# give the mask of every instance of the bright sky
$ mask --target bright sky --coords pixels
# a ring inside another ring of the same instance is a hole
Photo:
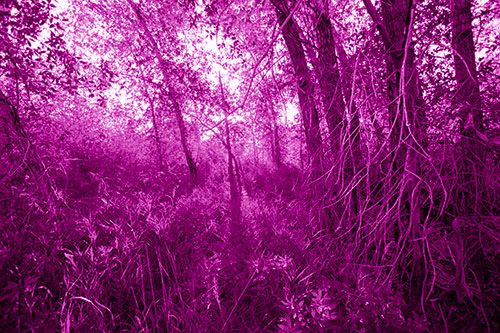
[[[55,6],[52,10],[52,13],[56,15],[57,15],[63,12],[68,9],[69,5],[69,4],[68,0],[53,0],[53,2]]]
[[[219,89],[219,73],[220,73],[224,87],[227,93],[227,97],[235,103],[241,103],[242,96],[242,90],[248,88],[244,83],[245,78],[241,76],[240,72],[235,72],[233,67],[242,60],[229,57],[227,48],[220,48],[217,44],[222,42],[220,33],[217,39],[209,36],[208,32],[203,26],[196,31],[192,30],[184,33],[179,34],[180,39],[185,41],[184,45],[187,51],[194,59],[199,58],[200,50],[206,59],[209,71],[206,71],[207,68],[196,68],[201,66],[193,63],[193,69],[200,70],[211,84],[214,89]],[[124,105],[129,104],[131,100],[127,90],[123,90],[121,84],[113,83],[106,94],[108,98],[112,99]],[[298,111],[296,104],[292,102],[287,102],[285,111],[280,103],[276,108],[281,111],[284,122],[293,122]],[[55,7],[52,11],[54,15],[59,15],[65,12],[71,6],[71,0],[54,0]],[[87,50],[80,50],[79,54],[84,54],[86,59],[96,64],[100,63],[103,55],[94,53]],[[148,106],[137,106],[143,108]]]

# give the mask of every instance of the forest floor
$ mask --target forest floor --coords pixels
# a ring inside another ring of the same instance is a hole
[[[12,214],[2,217],[0,257],[0,325],[4,331],[109,332],[113,331],[224,332],[322,332],[349,331],[372,332],[400,331],[415,332],[446,331],[499,331],[499,295],[498,274],[491,284],[480,289],[469,284],[461,297],[452,289],[455,270],[449,254],[453,249],[436,239],[434,246],[442,246],[443,253],[432,260],[433,269],[441,272],[427,278],[434,288],[428,294],[417,296],[420,290],[389,278],[392,267],[360,264],[360,256],[370,256],[369,249],[359,249],[361,243],[347,234],[329,235],[317,230],[307,196],[300,198],[300,175],[264,173],[254,179],[253,190],[242,198],[242,219],[246,227],[245,236],[237,244],[228,241],[229,212],[226,205],[227,187],[222,181],[210,180],[194,188],[172,184],[145,172],[128,173],[116,167],[113,175],[97,169],[81,174],[53,175],[51,195],[35,182],[25,181],[17,187],[10,187],[9,210]]]

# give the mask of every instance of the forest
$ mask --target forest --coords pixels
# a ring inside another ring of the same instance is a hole
[[[489,0],[0,0],[0,332],[500,332],[500,2]]]

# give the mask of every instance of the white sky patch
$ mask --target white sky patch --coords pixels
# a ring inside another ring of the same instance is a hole
[[[53,4],[56,6],[51,10],[52,14],[57,15],[58,15],[66,11],[69,7],[69,1],[67,0],[53,0]]]
[[[206,78],[215,87],[219,87],[219,74],[221,75],[223,84],[225,89],[229,89],[229,93],[233,94],[237,91],[241,84],[241,79],[225,68],[229,65],[233,65],[239,62],[239,59],[232,59],[227,56],[225,50],[218,45],[216,38],[210,36],[207,31],[199,31],[196,33],[192,34],[195,40],[191,43],[186,43],[187,52],[194,56],[200,52],[199,47],[208,55],[207,60],[210,67],[210,72],[204,74]],[[189,37],[185,35],[183,37]]]
[[[117,83],[111,83],[111,88],[108,89],[110,97],[114,98],[115,99],[121,103],[119,104],[125,105],[131,103],[131,99],[129,95],[125,89],[123,89],[121,84]]]
[[[284,116],[284,120],[285,124],[288,124],[290,122],[294,123],[297,115],[299,114],[299,110],[297,105],[296,103],[288,102],[287,101],[286,108]]]

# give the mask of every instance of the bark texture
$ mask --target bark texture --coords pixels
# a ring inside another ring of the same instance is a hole
[[[393,231],[394,239],[409,249],[413,256],[400,259],[396,266],[401,275],[401,282],[411,285],[412,294],[408,295],[410,302],[418,298],[419,294],[423,294],[423,244],[417,241],[408,242],[408,236],[412,239],[422,239],[421,232],[421,199],[420,192],[421,182],[419,157],[424,156],[420,142],[423,135],[418,113],[423,111],[418,92],[417,72],[414,63],[415,54],[412,39],[412,35],[415,12],[413,0],[390,0],[382,2],[380,19],[370,0],[363,0],[368,12],[376,24],[383,41],[386,54],[387,74],[387,90],[389,101],[388,110],[390,130],[388,144],[389,153],[383,160],[386,174],[382,180],[385,189],[383,193],[384,197],[388,199],[387,208],[392,214],[392,223],[387,226]]]
[[[275,6],[278,19],[282,27],[282,34],[291,59],[298,84],[298,92],[299,104],[304,126],[308,154],[313,170],[313,174],[316,176],[321,173],[322,167],[322,143],[319,122],[318,112],[313,97],[314,85],[308,67],[304,49],[300,39],[300,28],[294,20],[287,5],[286,0],[272,0],[272,4]]]
[[[342,96],[341,84],[336,53],[335,40],[333,34],[333,30],[329,16],[328,0],[320,0],[316,9],[316,32],[318,48],[318,56],[319,82],[324,105],[324,112],[329,130],[330,142],[333,156],[335,156],[340,150],[345,105]]]
[[[455,76],[457,85],[457,89],[454,101],[456,105],[460,107],[460,115],[462,122],[462,132],[468,127],[472,127],[479,132],[483,131],[482,101],[481,101],[478,78],[475,60],[475,48],[472,29],[471,0],[451,0],[450,5],[452,21],[452,45],[454,56]]]
[[[293,64],[294,72],[298,85],[298,91],[299,105],[304,127],[308,157],[312,167],[312,184],[313,200],[317,208],[319,224],[326,230],[333,232],[336,230],[338,222],[327,202],[327,190],[324,184],[320,179],[324,172],[322,142],[318,112],[314,99],[314,85],[310,71],[307,65],[307,61],[303,44],[301,41],[301,32],[300,28],[294,19],[286,0],[273,0],[271,1],[275,8],[278,20],[282,27],[282,34]]]
[[[452,45],[454,56],[455,76],[457,88],[453,104],[458,110],[461,122],[459,131],[462,135],[461,146],[462,151],[459,157],[461,172],[460,186],[462,190],[456,195],[456,207],[460,207],[457,213],[464,216],[470,216],[476,213],[481,214],[481,207],[478,199],[483,189],[483,185],[481,180],[482,166],[484,159],[484,148],[478,138],[478,134],[484,131],[482,111],[482,105],[475,59],[475,51],[472,28],[471,5],[471,0],[450,0],[450,6],[452,21]]]
[[[454,212],[456,216],[453,225],[455,231],[461,239],[465,226],[470,223],[481,224],[483,216],[488,215],[484,202],[486,188],[484,174],[484,164],[486,159],[485,148],[480,137],[484,137],[483,108],[475,59],[475,48],[472,27],[471,0],[450,0],[450,5],[452,32],[452,45],[454,56],[454,61],[456,86],[456,93],[452,102],[459,113],[460,121],[460,132],[462,136],[459,149],[458,164],[459,169],[457,185],[453,193],[454,199]],[[484,253],[480,238],[468,237],[471,244],[461,244],[457,249],[457,254],[462,247],[474,250],[468,264],[482,286],[489,283],[489,271],[487,261],[487,257]],[[459,303],[463,301],[463,295],[466,288],[466,278],[465,273],[467,269],[457,263],[456,269],[455,289]]]

